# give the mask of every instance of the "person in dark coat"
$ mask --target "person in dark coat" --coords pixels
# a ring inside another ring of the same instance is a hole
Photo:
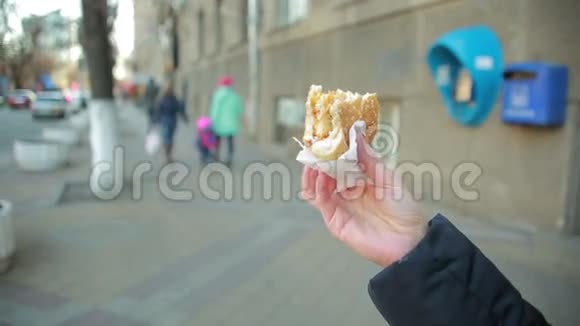
[[[302,183],[302,197],[319,210],[330,232],[360,255],[385,269],[371,279],[368,285],[368,292],[377,309],[391,326],[482,326],[549,325],[542,314],[522,297],[519,292],[480,250],[442,215],[437,215],[429,221],[425,220],[412,196],[384,165],[369,145],[358,147],[359,163],[371,181],[338,193],[336,191],[336,180],[309,167],[304,168]],[[358,134],[358,144],[365,143],[362,136]]]
[[[160,99],[155,112],[155,123],[159,124],[161,133],[161,140],[163,145],[167,163],[173,162],[173,157],[172,155],[173,151],[174,135],[177,125],[178,116],[182,116],[181,117],[185,123],[189,120],[185,112],[184,105],[175,95],[172,85],[169,85]]]
[[[153,78],[150,78],[147,83],[143,100],[144,100],[144,105],[146,109],[149,120],[149,129],[154,124],[155,120],[155,109],[157,98],[159,94],[159,88]]]

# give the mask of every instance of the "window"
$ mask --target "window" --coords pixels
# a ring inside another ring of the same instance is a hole
[[[310,8],[310,0],[277,0],[277,25],[282,26],[290,25],[302,20],[308,15]]]
[[[222,5],[223,1],[221,0],[216,0],[215,15],[215,20],[214,18],[215,26],[215,50],[217,51],[220,49],[222,41]]]
[[[305,114],[304,101],[299,101],[291,97],[281,96],[276,98],[275,117],[276,117],[275,124],[275,128],[274,141],[280,143],[285,143],[291,136],[291,130],[302,128],[304,124]]]
[[[204,55],[205,49],[205,29],[204,31],[205,21],[204,12],[200,10],[198,13],[197,22],[197,29],[198,53],[200,57]]]

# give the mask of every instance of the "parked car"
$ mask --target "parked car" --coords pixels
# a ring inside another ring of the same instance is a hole
[[[53,90],[47,90],[38,92],[36,100],[33,105],[31,109],[33,118],[48,117],[60,118],[64,118],[67,114],[69,110],[71,99],[64,91],[59,89]]]
[[[84,91],[76,90],[69,93],[71,98],[70,107],[70,112],[75,113],[77,113],[88,108],[88,103],[90,96],[89,92]]]
[[[23,89],[19,89],[10,92],[7,96],[6,101],[11,109],[29,109],[35,100],[35,94],[31,90]]]

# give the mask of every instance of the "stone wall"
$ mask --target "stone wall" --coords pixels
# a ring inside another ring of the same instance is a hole
[[[363,92],[377,92],[388,110],[386,121],[394,123],[400,136],[399,162],[434,163],[442,173],[443,194],[440,204],[465,214],[530,228],[561,230],[566,224],[562,218],[577,219],[576,205],[566,205],[566,195],[577,189],[575,167],[580,163],[571,153],[572,146],[580,141],[575,126],[580,95],[580,42],[576,41],[580,24],[576,18],[580,13],[578,2],[574,0],[551,2],[540,0],[418,0],[414,1],[354,0],[313,1],[310,16],[292,26],[277,26],[275,19],[275,1],[262,1],[263,18],[260,35],[260,104],[257,117],[259,125],[257,142],[269,145],[273,143],[276,131],[274,106],[277,98],[283,96],[303,101],[311,83],[323,84],[325,88],[340,88]],[[452,29],[473,24],[487,24],[496,30],[503,43],[506,61],[538,60],[553,61],[569,65],[571,79],[569,117],[563,128],[537,128],[505,125],[500,121],[498,104],[489,120],[480,128],[469,128],[458,125],[448,116],[427,70],[425,55],[430,44],[440,35]],[[189,110],[194,114],[206,113],[211,95],[219,75],[226,73],[234,75],[237,89],[246,97],[248,93],[247,46],[242,32],[243,4],[238,0],[222,0],[228,20],[222,18],[224,35],[222,45],[215,44],[215,1],[189,1],[184,10],[180,34],[182,38],[182,65],[179,72],[181,80],[187,80]],[[479,200],[469,202],[459,199],[449,188],[449,174],[461,162],[476,162],[484,172],[474,186],[480,195]],[[201,9],[204,13],[204,53],[199,52],[197,20]]]

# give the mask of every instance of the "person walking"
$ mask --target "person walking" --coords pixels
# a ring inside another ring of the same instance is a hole
[[[210,163],[214,155],[217,144],[216,138],[213,132],[212,127],[211,119],[206,116],[201,116],[197,121],[197,138],[196,142],[200,155],[201,162],[202,166],[204,166],[209,163]]]
[[[177,125],[178,115],[181,116],[182,120],[187,123],[189,121],[185,111],[183,103],[178,99],[174,92],[173,85],[169,83],[157,105],[154,115],[155,117],[154,121],[159,124],[161,134],[161,138],[164,149],[167,164],[173,162],[173,151],[174,135]]]
[[[155,117],[156,102],[160,91],[158,86],[153,78],[150,78],[147,83],[144,96],[144,104],[147,111],[147,115],[149,119],[148,122],[149,124],[148,129],[150,129],[154,123]]]
[[[228,147],[226,163],[229,167],[233,161],[234,147],[234,138],[240,131],[240,122],[243,109],[243,103],[241,97],[233,88],[234,79],[230,76],[222,76],[219,81],[217,90],[213,93],[210,110],[210,116],[217,142],[215,157],[219,161],[221,144],[224,139],[227,140]]]

